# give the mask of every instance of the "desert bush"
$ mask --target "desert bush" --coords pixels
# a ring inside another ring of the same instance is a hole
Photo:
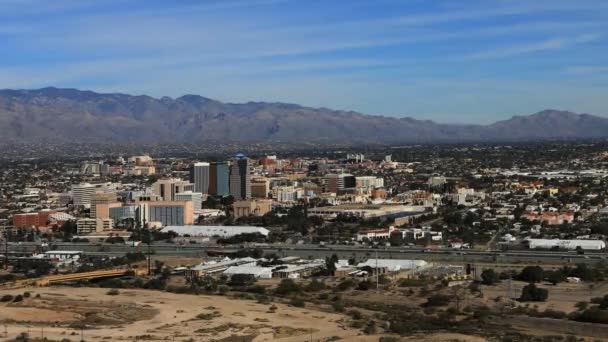
[[[117,289],[113,289],[109,290],[106,294],[108,295],[115,296],[120,294],[119,290]]]
[[[6,295],[4,295],[0,298],[0,302],[11,302],[14,298],[15,297],[9,294]]]
[[[302,299],[298,297],[295,297],[291,299],[289,303],[291,306],[298,307],[305,307],[305,301]]]

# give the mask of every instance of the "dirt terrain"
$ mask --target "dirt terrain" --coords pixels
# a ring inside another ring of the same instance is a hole
[[[14,338],[20,333],[30,331],[30,337],[44,337],[55,340],[68,339],[79,342],[81,331],[80,327],[84,324],[83,336],[86,341],[104,340],[119,341],[147,340],[190,341],[229,341],[232,335],[247,337],[241,341],[310,341],[322,341],[332,337],[350,341],[377,341],[379,337],[361,335],[360,331],[347,327],[347,318],[343,315],[316,311],[277,304],[275,310],[271,309],[272,304],[259,304],[253,301],[231,299],[220,296],[199,296],[174,294],[165,292],[141,290],[121,290],[119,295],[108,295],[108,289],[92,288],[52,287],[46,288],[27,289],[32,295],[19,303],[0,303],[0,320],[7,326],[8,338]],[[24,293],[20,290],[2,291],[0,295]]]
[[[601,297],[605,295],[605,284],[592,286],[586,283],[571,284],[569,283],[561,283],[555,286],[547,283],[542,283],[537,285],[550,291],[547,302],[532,302],[528,304],[531,306],[537,306],[539,310],[551,309],[561,311],[568,313],[576,310],[576,303],[583,301],[589,301],[594,297]],[[482,287],[485,299],[490,303],[495,297],[506,297],[510,292],[512,298],[520,297],[522,289],[527,283],[519,281],[511,281],[510,291],[507,282],[503,282],[494,286],[486,286]],[[525,305],[525,303],[520,303],[520,305]]]

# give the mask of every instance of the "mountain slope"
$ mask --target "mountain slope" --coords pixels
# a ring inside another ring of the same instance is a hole
[[[240,104],[224,103],[196,95],[187,95],[174,99],[167,97],[158,99],[147,96],[134,96],[122,94],[99,94],[94,92],[71,89],[46,88],[35,90],[0,90],[0,140],[24,141],[46,139],[57,141],[116,142],[193,142],[216,141],[247,142],[259,141],[310,142],[391,143],[472,141],[495,140],[522,140],[556,138],[608,137],[608,119],[585,114],[581,115],[558,111],[545,111],[529,116],[518,116],[486,126],[476,125],[450,125],[408,118],[394,118],[366,115],[350,111],[336,111],[324,108],[310,108],[293,104],[254,102]]]

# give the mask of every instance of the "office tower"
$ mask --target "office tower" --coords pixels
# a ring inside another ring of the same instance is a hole
[[[241,154],[237,154],[233,160],[230,166],[230,194],[237,200],[245,200],[251,198],[250,171],[250,161],[245,155]]]
[[[95,185],[85,183],[77,185],[72,185],[72,189],[73,201],[74,206],[90,207],[91,203],[92,196],[100,189]]]
[[[201,207],[202,209],[203,196],[204,195],[199,192],[195,192],[188,191],[180,193],[179,193],[175,195],[175,200],[178,201],[189,201],[193,203],[193,209],[196,211],[200,211]]]
[[[187,191],[194,191],[194,185],[186,181],[180,179],[172,178],[170,179],[165,179],[159,180],[152,185],[153,190],[155,194],[160,196],[166,201],[175,201],[175,194],[180,193]]]
[[[205,162],[200,162],[190,165],[190,182],[194,184],[194,192],[205,194],[209,193],[210,169],[210,164]]]
[[[229,183],[230,175],[229,166],[227,162],[213,162],[210,165],[209,179],[210,177],[209,186],[209,194],[216,196],[228,196],[230,192],[229,191]]]

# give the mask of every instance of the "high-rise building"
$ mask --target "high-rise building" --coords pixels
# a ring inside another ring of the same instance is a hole
[[[227,196],[230,194],[229,189],[230,170],[227,162],[214,162],[210,164],[209,177],[209,194],[216,196]]]
[[[205,162],[200,162],[190,165],[190,182],[194,184],[194,192],[205,194],[209,193],[210,173],[210,164]]]
[[[176,194],[175,196],[175,200],[178,201],[191,201],[193,204],[193,209],[200,212],[201,207],[202,209],[203,196],[204,195],[199,192],[195,192],[187,191],[185,192]]]
[[[171,178],[169,179],[163,179],[159,180],[152,185],[153,190],[155,194],[160,196],[166,201],[175,201],[175,194],[180,193],[187,191],[194,191],[194,184],[175,178]]]
[[[87,183],[76,185],[72,185],[72,190],[73,202],[74,206],[90,207],[92,198],[95,193],[103,187],[100,185],[95,185]]]
[[[239,153],[234,158],[230,166],[230,195],[234,197],[237,200],[246,200],[251,198],[250,166],[250,160],[243,154]]]

